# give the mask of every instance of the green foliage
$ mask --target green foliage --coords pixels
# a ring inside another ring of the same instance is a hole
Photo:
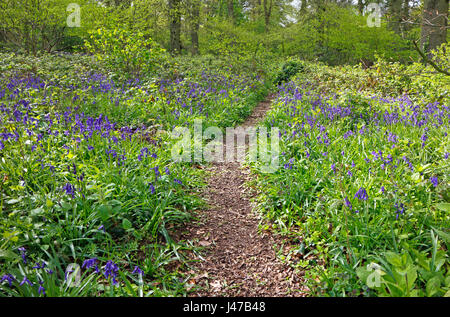
[[[410,252],[404,251],[401,255],[391,251],[387,251],[380,260],[384,266],[372,263],[366,267],[359,267],[356,271],[359,278],[370,288],[375,290],[378,296],[405,297],[430,296],[448,296],[450,293],[450,261],[446,252],[440,248],[438,238],[431,230],[432,249],[430,253],[413,249]]]
[[[291,60],[283,64],[281,71],[278,74],[274,81],[276,85],[280,85],[284,82],[288,82],[292,77],[298,73],[303,71],[305,67],[303,63],[301,61]]]
[[[115,28],[114,30],[101,28],[95,31],[90,32],[90,40],[85,43],[86,48],[89,52],[94,53],[98,61],[103,61],[105,65],[109,70],[114,72],[118,76],[124,76],[129,79],[152,74],[156,71],[165,58],[165,50],[162,48],[150,38],[145,38],[143,33],[131,33],[125,30]]]
[[[141,80],[116,81],[98,72],[103,70],[102,61],[97,62],[89,55],[70,54],[27,56],[11,54],[2,54],[0,86],[0,136],[0,275],[13,274],[17,280],[11,285],[4,279],[0,284],[0,294],[10,296],[39,296],[38,285],[42,282],[48,296],[135,296],[136,284],[130,276],[120,277],[118,288],[111,286],[111,280],[84,270],[82,288],[68,288],[64,281],[64,270],[71,262],[81,265],[86,258],[95,257],[105,262],[109,260],[116,261],[124,268],[139,264],[146,275],[142,292],[146,296],[183,295],[186,291],[180,281],[180,273],[166,268],[174,261],[185,262],[180,252],[187,248],[186,244],[177,244],[172,239],[170,230],[179,226],[191,217],[191,212],[203,204],[195,193],[203,184],[203,172],[189,164],[176,164],[172,161],[171,148],[174,141],[169,132],[176,126],[185,126],[191,129],[194,119],[201,119],[205,124],[223,127],[233,125],[242,120],[266,93],[263,78],[246,74],[233,74],[222,63],[205,68],[202,59],[178,64],[174,61],[169,72],[179,69],[178,76],[166,76]],[[26,248],[30,264],[45,261],[50,269],[58,273],[52,275],[23,266],[17,249]],[[19,285],[25,275],[34,285]]]
[[[415,65],[407,66],[379,60],[371,70],[348,66],[332,68],[311,63],[290,82],[279,86],[279,94],[265,120],[265,127],[277,126],[281,129],[280,152],[280,169],[272,174],[260,174],[258,162],[253,164],[261,193],[257,200],[258,206],[276,230],[300,242],[294,242],[290,257],[301,257],[294,265],[304,271],[309,289],[316,295],[344,296],[373,295],[374,291],[365,288],[355,269],[375,260],[387,274],[381,276],[391,289],[383,293],[377,289],[377,294],[425,295],[440,296],[448,290],[445,280],[448,273],[447,263],[431,270],[443,278],[419,271],[420,263],[431,258],[448,261],[446,255],[447,246],[438,246],[436,239],[429,234],[430,230],[441,233],[442,238],[448,236],[450,220],[447,210],[449,200],[449,147],[447,99],[441,97],[449,86],[442,75],[434,73],[414,77],[409,75]],[[400,275],[406,271],[417,283],[406,285],[381,259],[389,258],[390,251],[403,257],[398,269]],[[362,187],[369,197],[357,198]],[[434,291],[425,291],[428,283],[435,286]],[[409,261],[404,252],[408,252],[411,257]],[[434,112],[434,117],[425,118]],[[423,84],[429,85],[421,91]]]

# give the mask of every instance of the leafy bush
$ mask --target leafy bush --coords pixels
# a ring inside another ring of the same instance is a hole
[[[113,72],[119,77],[124,76],[128,79],[153,74],[165,58],[165,50],[162,48],[150,38],[145,38],[142,32],[133,33],[123,29],[109,29],[101,28],[97,30],[90,32],[90,40],[85,43],[86,49],[96,56],[97,60],[102,61],[109,70]]]
[[[292,77],[298,73],[303,71],[305,67],[303,63],[299,61],[291,60],[285,63],[284,63],[281,70],[275,79],[275,84],[280,85],[284,82],[288,82]]]

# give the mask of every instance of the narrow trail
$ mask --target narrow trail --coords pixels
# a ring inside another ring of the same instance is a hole
[[[194,276],[190,283],[196,287],[191,296],[305,296],[302,287],[302,277],[290,267],[282,263],[277,257],[273,248],[276,239],[267,232],[258,232],[259,218],[252,211],[251,200],[251,193],[246,190],[244,183],[250,178],[249,171],[241,167],[240,162],[223,163],[215,163],[209,168],[210,176],[204,196],[208,203],[209,207],[198,212],[198,221],[188,224],[183,238],[193,241],[199,246],[205,247],[201,255],[203,259],[193,264],[194,268],[189,273]],[[264,117],[271,104],[271,98],[269,97],[254,108],[252,115],[240,126],[246,128],[254,125]],[[223,144],[225,154],[227,144]]]

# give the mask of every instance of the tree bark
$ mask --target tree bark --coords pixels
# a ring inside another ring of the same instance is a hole
[[[429,52],[434,49],[438,47],[442,44],[446,42],[448,21],[449,0],[425,0],[424,6],[424,10],[422,18],[421,43],[420,43],[422,48],[425,52]]]
[[[402,8],[403,0],[388,0],[388,4],[389,26],[395,33],[400,34],[402,33]]]
[[[180,54],[181,50],[181,40],[180,36],[181,32],[181,5],[180,7],[181,1],[179,0],[169,0],[168,5],[169,3],[169,24],[170,36],[169,51],[173,54]]]
[[[199,52],[198,33],[199,29],[200,9],[200,0],[191,0],[190,13],[190,24],[191,46],[191,54],[196,56]]]
[[[268,31],[272,9],[273,4],[273,0],[264,0],[263,5],[264,12],[265,30]]]

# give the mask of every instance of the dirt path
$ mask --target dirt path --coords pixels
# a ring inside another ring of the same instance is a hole
[[[259,219],[252,211],[249,194],[244,185],[249,176],[249,171],[242,168],[239,162],[233,163],[215,163],[210,168],[210,177],[204,195],[210,207],[199,212],[197,222],[189,224],[183,238],[194,241],[196,245],[206,247],[200,256],[204,259],[194,263],[194,269],[188,272],[194,276],[190,283],[196,290],[189,296],[302,296],[302,278],[290,267],[281,263],[277,258],[273,248],[276,239],[271,234],[258,232]],[[242,127],[254,126],[262,118],[269,109],[271,100],[268,98],[256,107],[250,117],[243,123]]]

